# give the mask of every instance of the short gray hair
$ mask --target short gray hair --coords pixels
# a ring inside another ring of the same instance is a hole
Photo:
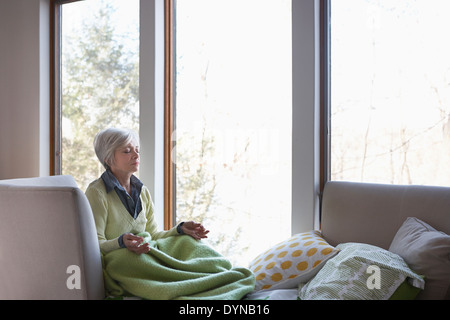
[[[128,129],[112,128],[107,128],[97,133],[94,139],[94,146],[95,152],[99,160],[104,167],[108,169],[110,164],[114,163],[114,156],[115,150],[128,144],[133,141],[139,144],[139,138],[137,133],[133,130]]]

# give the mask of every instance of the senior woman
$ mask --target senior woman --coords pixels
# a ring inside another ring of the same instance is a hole
[[[115,296],[132,295],[148,299],[177,299],[188,298],[235,299],[243,296],[253,290],[254,278],[250,271],[244,268],[233,268],[228,260],[206,245],[198,241],[207,237],[208,232],[202,224],[191,221],[181,223],[167,231],[159,231],[154,216],[154,209],[149,190],[134,174],[139,168],[140,161],[138,136],[133,130],[109,128],[99,132],[94,139],[94,149],[99,160],[105,168],[105,172],[88,186],[86,193],[93,212],[103,262],[106,294]]]
[[[94,140],[94,147],[98,158],[106,170],[101,177],[88,186],[86,193],[93,210],[99,238],[101,251],[105,253],[118,248],[125,248],[138,254],[147,253],[150,249],[148,243],[143,244],[144,238],[135,234],[147,231],[155,240],[161,238],[178,234],[187,234],[196,239],[206,238],[207,230],[200,224],[191,221],[182,223],[168,231],[158,231],[153,212],[153,205],[149,191],[134,174],[138,171],[140,162],[139,149],[139,138],[134,131],[113,128],[109,128],[98,133]]]

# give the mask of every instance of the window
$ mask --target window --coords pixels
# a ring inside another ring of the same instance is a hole
[[[163,0],[152,1],[126,0],[98,1],[54,0],[55,17],[54,32],[54,91],[52,95],[55,107],[52,154],[52,174],[72,174],[82,189],[103,172],[93,152],[92,140],[96,132],[105,126],[133,126],[141,133],[142,159],[139,175],[152,192],[159,226],[167,229],[180,220],[201,220],[212,232],[209,240],[213,247],[239,264],[246,265],[249,259],[272,244],[284,240],[287,235],[311,229],[317,222],[311,216],[317,213],[316,157],[315,130],[315,93],[317,62],[314,57],[317,40],[314,36],[316,8],[313,2],[282,0],[209,1]],[[102,25],[108,31],[99,44],[86,38]],[[101,71],[112,72],[107,81],[102,81]],[[110,46],[106,54],[99,54],[106,45]],[[107,60],[117,61],[112,68],[108,66]],[[172,150],[176,158],[169,162]],[[91,18],[103,14],[104,19]],[[294,131],[301,139],[293,139]],[[175,14],[171,16],[172,3]]]
[[[450,11],[450,2],[445,0],[399,0],[395,1],[331,0],[330,51],[331,81],[330,110],[331,123],[330,168],[332,180],[342,180],[399,184],[450,185],[450,90],[450,44],[445,40],[450,26],[448,15]]]
[[[57,65],[59,78],[56,101],[60,103],[57,107],[57,130],[61,135],[56,147],[59,156],[54,173],[68,174],[73,176],[81,189],[85,190],[89,183],[100,176],[103,170],[95,155],[93,148],[93,140],[96,133],[100,130],[110,126],[125,127],[139,130],[139,0],[93,0],[89,1],[61,1],[58,7],[60,24],[59,43],[57,57],[61,60]]]
[[[174,134],[175,176],[175,205],[177,221],[194,220],[203,222],[212,231],[209,242],[212,246],[236,264],[247,265],[248,260],[272,244],[282,241],[291,233],[292,103],[292,0],[176,0],[175,5],[175,105]]]

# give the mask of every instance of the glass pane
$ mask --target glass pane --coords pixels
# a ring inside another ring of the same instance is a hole
[[[69,3],[62,6],[62,76],[62,173],[72,175],[82,190],[92,181],[100,176],[103,170],[96,157],[93,148],[93,140],[96,132],[109,126],[126,127],[139,130],[139,98],[138,94],[139,76],[139,0],[111,0],[107,1],[91,0]]]
[[[272,244],[282,241],[291,231],[291,183],[292,123],[292,39],[291,0],[176,0],[176,215],[178,221],[194,220],[203,222],[210,231],[209,244],[236,264],[248,265],[249,260]]]
[[[450,11],[450,0],[380,0],[376,1],[358,0],[331,0],[331,179],[399,184],[450,185],[450,71],[450,42],[446,40],[450,26],[448,15]]]

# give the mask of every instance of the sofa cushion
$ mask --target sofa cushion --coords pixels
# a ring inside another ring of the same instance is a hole
[[[336,255],[338,251],[334,247],[329,245],[323,238],[319,230],[314,230],[308,232],[297,234],[274,246],[258,256],[251,262],[249,268],[256,275],[256,283],[255,290],[274,289],[283,289],[296,288],[300,282],[305,282],[312,278],[320,269],[325,263],[329,259]]]
[[[417,299],[445,299],[448,292],[450,292],[450,236],[442,232],[438,231],[428,224],[423,221],[413,217],[408,217],[400,228],[394,238],[390,246],[389,251],[399,254],[411,268],[418,273],[425,276],[425,290],[418,295]]]
[[[360,300],[385,300],[390,299],[405,282],[409,283],[412,287],[422,289],[424,285],[423,278],[409,268],[403,259],[398,255],[376,246],[360,243],[345,243],[337,246],[340,251],[335,257],[327,261],[324,267],[320,270],[316,276],[307,283],[299,285],[299,298],[302,300]]]

